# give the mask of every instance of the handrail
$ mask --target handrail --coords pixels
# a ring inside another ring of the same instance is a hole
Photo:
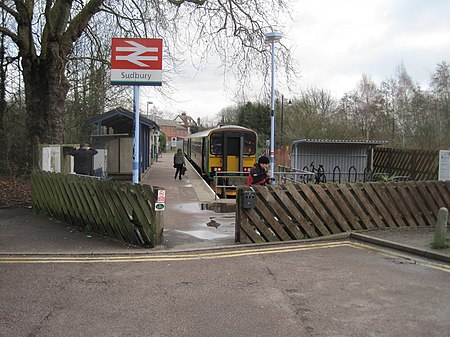
[[[307,183],[313,179],[315,175],[315,173],[309,171],[294,169],[290,172],[273,172],[276,179],[276,183],[285,183],[286,181]],[[222,188],[227,189],[236,189],[237,185],[230,185],[218,184],[218,178],[240,178],[244,181],[243,185],[245,184],[249,172],[229,171],[227,172],[217,172],[214,178],[214,185],[215,199],[218,195],[218,189]],[[294,176],[294,180],[293,178],[289,176]],[[296,177],[300,176],[300,178]],[[225,195],[226,198],[226,192]]]
[[[234,185],[218,185],[218,179],[221,178],[225,177],[230,178],[241,178],[246,180],[249,172],[229,171],[226,172],[216,172],[215,176],[214,177],[214,185],[215,198],[217,198],[218,194],[218,187],[220,188],[224,188],[226,192],[226,189],[228,188],[232,189],[233,187],[234,189],[238,186]],[[225,199],[226,197],[226,193],[225,194]]]

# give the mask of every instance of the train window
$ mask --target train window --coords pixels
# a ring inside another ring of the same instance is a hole
[[[254,155],[256,152],[256,138],[255,134],[251,133],[245,133],[244,136],[244,154],[247,155]]]
[[[221,155],[223,154],[222,139],[222,134],[220,133],[212,133],[211,135],[211,139],[210,150],[211,154],[216,155]]]

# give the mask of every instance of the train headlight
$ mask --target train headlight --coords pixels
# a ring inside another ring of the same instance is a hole
[[[220,167],[212,167],[212,170],[215,172],[221,172],[222,170],[222,168]]]

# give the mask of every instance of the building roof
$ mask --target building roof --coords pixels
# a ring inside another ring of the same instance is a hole
[[[186,129],[185,127],[174,121],[161,118],[157,116],[155,118],[156,123],[160,126],[173,127],[174,127],[178,129]]]
[[[175,116],[174,122],[179,123],[177,124],[182,124],[187,127],[188,126],[197,126],[197,122],[190,116],[189,116],[184,112],[182,113],[176,117]]]

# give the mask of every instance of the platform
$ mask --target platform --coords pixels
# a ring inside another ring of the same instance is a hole
[[[182,180],[174,179],[175,171],[173,167],[173,153],[164,153],[142,177],[141,183],[162,188],[166,190],[166,206],[163,215],[165,248],[189,249],[194,248],[207,248],[235,244],[234,239],[235,213],[230,211],[235,203],[234,199],[221,200],[216,197],[214,192],[186,159],[187,172]]]

